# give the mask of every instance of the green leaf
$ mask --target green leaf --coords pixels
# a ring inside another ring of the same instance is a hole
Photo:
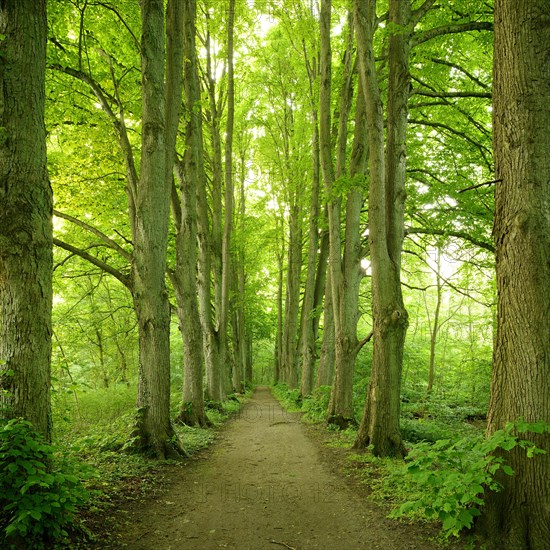
[[[508,465],[502,465],[502,469],[505,474],[511,476],[513,476],[515,473],[513,469]]]
[[[501,448],[507,451],[511,450],[517,446],[517,440],[514,438],[508,438],[510,439],[505,439],[500,445]]]

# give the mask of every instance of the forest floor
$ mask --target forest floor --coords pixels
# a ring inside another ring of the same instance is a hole
[[[322,443],[321,430],[301,423],[299,413],[287,413],[272,396],[268,387],[260,387],[234,418],[222,429],[216,442],[207,450],[179,466],[173,467],[166,473],[162,489],[144,501],[131,503],[119,511],[118,529],[102,547],[136,550],[210,550],[223,548],[245,550],[273,550],[277,548],[301,550],[416,549],[433,550],[444,547],[435,541],[436,531],[426,525],[408,524],[386,518],[387,512],[368,499],[364,488],[351,478],[342,475],[342,461],[347,450],[326,448]],[[454,549],[462,544],[452,544]]]

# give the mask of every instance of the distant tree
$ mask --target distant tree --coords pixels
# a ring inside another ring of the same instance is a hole
[[[521,417],[529,422],[550,421],[550,107],[548,99],[550,87],[550,19],[547,0],[496,0],[495,5],[494,102],[493,110],[496,208],[494,229],[498,299],[497,330],[493,359],[494,363],[488,421],[488,434]],[[514,449],[505,457],[515,472],[515,476],[501,476],[502,491],[488,496],[480,527],[486,539],[487,548],[507,550],[546,549],[550,538],[550,434],[527,434],[546,454],[528,458],[522,449]]]
[[[47,20],[45,0],[7,0],[0,3],[0,318],[0,417],[25,417],[49,440],[51,430],[50,383],[52,280],[52,194],[46,167],[46,137],[44,121]]]

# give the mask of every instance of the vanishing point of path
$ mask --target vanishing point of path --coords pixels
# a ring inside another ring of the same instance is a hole
[[[385,519],[384,513],[371,503],[355,494],[320,458],[318,446],[308,435],[308,429],[300,423],[298,415],[285,412],[267,388],[258,388],[251,399],[223,431],[222,437],[213,445],[208,459],[182,468],[170,479],[170,487],[153,501],[138,504],[129,512],[128,523],[123,534],[110,544],[108,548],[125,548],[131,550],[212,550],[216,549],[261,550],[291,549],[300,550],[337,550],[382,549],[386,550],[435,549],[437,545],[415,537],[405,526]]]

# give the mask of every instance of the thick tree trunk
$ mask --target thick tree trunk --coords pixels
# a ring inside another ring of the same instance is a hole
[[[404,218],[407,105],[409,86],[408,59],[410,32],[400,32],[390,35],[388,56],[389,74],[387,116],[388,121],[386,155],[384,160],[384,117],[373,48],[373,38],[376,27],[376,2],[365,3],[356,0],[355,15],[361,76],[367,107],[370,179],[369,196],[369,242],[371,254],[374,346],[371,376],[364,411],[355,446],[361,448],[372,445],[374,454],[381,456],[403,456],[405,451],[399,429],[401,375],[404,343],[408,321],[402,298],[400,277],[401,251],[404,229]],[[406,29],[410,19],[410,4],[408,0],[390,0],[390,22]]]
[[[138,422],[137,426],[138,446],[162,458],[174,456],[179,453],[172,441],[174,433],[170,421],[170,310],[165,283],[166,251],[167,247],[170,188],[167,180],[166,161],[166,123],[164,73],[165,51],[164,28],[164,2],[160,0],[142,0],[142,139],[141,173],[135,201],[136,217],[134,221],[134,251],[132,267],[132,293],[138,320],[139,348]]]
[[[487,433],[492,433],[520,417],[531,422],[542,420],[550,423],[550,105],[547,97],[550,87],[550,23],[547,0],[520,1],[498,0],[495,4],[495,31],[493,109],[496,208],[494,229],[498,299],[497,327]],[[550,434],[530,434],[526,436],[547,452],[529,459],[523,450],[515,449],[504,457],[515,471],[515,476],[501,476],[502,492],[487,495],[483,515],[478,526],[489,549],[510,550],[541,550],[548,547],[550,539]]]
[[[46,439],[51,438],[50,380],[52,279],[52,194],[46,168],[46,136],[44,124],[46,43],[47,31],[45,0],[6,0],[0,3],[0,264],[0,417],[23,417],[29,420]]]
[[[196,146],[200,148],[198,152],[197,209],[197,224],[199,249],[198,270],[199,311],[201,320],[203,336],[203,351],[206,375],[205,398],[218,403],[222,401],[221,369],[219,354],[219,343],[215,325],[215,308],[218,303],[216,295],[212,301],[212,288],[216,294],[221,277],[221,154],[219,138],[219,127],[217,117],[215,98],[213,102],[214,112],[210,116],[216,118],[212,130],[217,133],[212,136],[216,150],[217,157],[213,163],[215,168],[213,183],[212,199],[213,205],[212,230],[210,224],[209,209],[207,199],[207,186],[204,165],[202,116],[197,119],[197,133]],[[200,85],[197,74],[196,94],[200,94]],[[195,108],[201,110],[197,98],[197,104]],[[215,88],[212,82],[213,89],[211,93],[215,94]]]

